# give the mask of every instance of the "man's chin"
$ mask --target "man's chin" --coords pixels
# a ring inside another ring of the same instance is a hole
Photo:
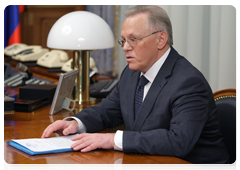
[[[129,69],[135,71],[140,71],[136,68],[138,67],[136,67],[131,64],[129,64]]]

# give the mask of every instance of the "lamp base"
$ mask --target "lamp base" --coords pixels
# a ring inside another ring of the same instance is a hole
[[[91,98],[87,101],[80,101],[82,102],[77,101],[75,107],[75,113],[77,113],[88,107],[93,106],[95,106],[98,102],[99,104],[99,100],[95,98]]]
[[[90,97],[88,101],[79,101],[77,102],[81,105],[93,105],[97,103],[97,102],[96,98],[94,98]]]
[[[84,105],[94,104],[96,99],[90,98],[89,91],[90,82],[89,73],[89,64],[90,66],[89,60],[90,56],[89,55],[89,51],[79,51],[75,50],[74,52],[73,50],[73,63],[72,68],[78,68],[78,74],[76,82],[75,90],[74,95],[74,99],[79,105],[83,104]]]

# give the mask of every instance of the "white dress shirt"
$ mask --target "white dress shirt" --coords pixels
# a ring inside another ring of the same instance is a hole
[[[142,72],[140,76],[143,75],[147,78],[149,82],[145,85],[144,89],[143,102],[156,76],[163,64],[170,52],[171,48],[169,48],[161,58],[156,62],[154,64],[145,74],[143,73]],[[122,151],[122,142],[123,132],[125,131],[118,130],[115,135],[114,140],[115,145],[114,148],[115,150],[119,150]],[[78,123],[79,124],[78,133],[84,133],[86,132],[86,128],[82,121],[75,117],[68,117],[63,120],[68,120],[75,119]]]

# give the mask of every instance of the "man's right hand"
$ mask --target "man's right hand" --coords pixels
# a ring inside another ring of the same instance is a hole
[[[76,120],[67,121],[63,120],[58,120],[48,126],[44,131],[41,138],[45,138],[50,136],[52,132],[53,133],[60,133],[64,135],[73,134],[77,132],[78,130],[78,124]]]

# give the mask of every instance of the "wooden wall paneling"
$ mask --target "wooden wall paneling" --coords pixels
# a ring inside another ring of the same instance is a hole
[[[85,10],[85,6],[83,5],[26,5],[25,8],[24,12],[22,13],[20,17],[21,27],[21,35],[22,43],[24,43],[28,45],[40,45],[44,48],[47,48],[47,37],[50,30],[54,23],[62,16],[70,12],[80,10]],[[68,54],[70,58],[73,52],[67,51],[66,51]]]

